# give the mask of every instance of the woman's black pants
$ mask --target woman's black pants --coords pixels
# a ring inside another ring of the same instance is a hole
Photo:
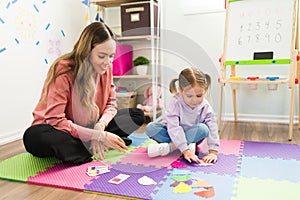
[[[65,163],[77,164],[81,164],[92,161],[92,155],[89,149],[90,142],[84,143],[79,139],[75,138],[68,133],[56,129],[52,126],[47,124],[40,124],[29,127],[25,132],[23,138],[23,142],[26,150],[33,155],[39,157],[55,157]],[[139,109],[133,108],[123,109],[119,110],[113,120],[107,125],[106,131],[114,133],[122,138],[126,138],[143,124],[145,119],[143,111]]]

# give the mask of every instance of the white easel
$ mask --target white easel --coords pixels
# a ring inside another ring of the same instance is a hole
[[[270,2],[270,7],[283,2],[279,0],[245,0],[241,1],[237,0],[227,0],[225,35],[224,40],[224,49],[220,64],[220,82],[221,86],[220,93],[219,112],[218,116],[219,130],[221,126],[222,104],[223,91],[226,84],[287,84],[291,90],[290,103],[290,111],[288,135],[288,140],[291,141],[293,136],[294,105],[295,101],[295,86],[300,75],[298,68],[298,0],[294,0],[284,1],[285,5],[290,4],[286,11],[292,11],[292,13],[287,12],[287,15],[282,14],[283,18],[288,15],[290,21],[287,26],[290,30],[287,35],[285,31],[282,35],[276,32],[277,41],[273,44],[267,42],[265,37],[264,43],[264,47],[259,46],[254,42],[250,44],[252,40],[251,35],[252,33],[256,33],[256,37],[260,28],[264,32],[268,28],[262,29],[262,24],[255,18],[255,12],[267,12],[262,17],[266,16],[268,11],[272,14],[272,9],[268,9],[268,5]],[[230,77],[236,77],[236,65],[274,65],[281,64],[289,65],[289,77],[284,79],[279,79],[274,81],[266,80],[252,80],[250,81],[244,78],[237,80],[230,80]],[[291,42],[290,53],[287,50],[281,54],[277,52],[264,52],[268,47],[269,43],[271,48],[278,46],[279,52],[281,49],[279,39],[286,39],[285,36],[287,36],[287,41]],[[252,50],[259,52],[260,48],[262,49],[262,53],[257,53],[267,58],[259,58],[259,59],[247,57],[248,53],[247,50],[251,51]],[[236,89],[232,89],[233,106],[234,116],[234,121],[237,121],[236,96]],[[281,31],[279,30],[285,26],[284,22],[289,21],[285,19],[286,20],[279,20],[272,24],[277,24],[276,31]],[[226,70],[227,66],[231,66],[231,70],[228,77]],[[265,25],[271,26],[271,20],[267,20]],[[251,32],[249,31],[255,29],[249,25],[256,25],[255,31]],[[282,13],[286,9],[282,6],[277,9],[282,9]],[[248,42],[244,49],[241,44],[245,43]],[[278,53],[278,57],[273,58],[273,54]],[[230,33],[237,34],[233,38]],[[245,54],[235,56],[233,52],[237,54]],[[300,107],[299,109],[299,120],[300,118]],[[232,20],[237,23],[232,24]],[[246,20],[248,24],[243,24]],[[247,33],[247,40],[241,41],[246,38]],[[240,41],[232,41],[236,39]],[[260,8],[256,10],[253,8]],[[247,29],[244,27],[248,25]],[[281,29],[284,31],[287,29]]]

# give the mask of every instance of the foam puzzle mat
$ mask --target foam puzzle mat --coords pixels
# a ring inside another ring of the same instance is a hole
[[[139,199],[156,199],[160,200],[167,199],[188,200],[197,199],[234,200],[299,199],[300,179],[300,149],[298,145],[290,144],[228,140],[221,140],[221,143],[218,160],[215,164],[207,166],[200,166],[195,163],[189,163],[183,159],[178,150],[165,157],[149,158],[147,154],[147,146],[153,141],[143,134],[134,133],[130,136],[133,141],[126,154],[112,150],[106,154],[105,160],[92,162],[77,166],[64,164],[54,158],[37,158],[28,153],[23,153],[7,159],[0,162],[0,179],[68,189],[123,197]],[[198,153],[199,158],[204,154]]]

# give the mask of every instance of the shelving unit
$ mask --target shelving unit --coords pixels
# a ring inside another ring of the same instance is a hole
[[[117,37],[118,41],[129,41],[133,40],[131,41],[142,40],[151,40],[153,38],[156,40],[160,38],[158,36],[144,35],[142,36],[126,36],[122,37],[122,36]]]
[[[141,96],[142,90],[147,85],[152,85],[153,91],[153,108],[152,112],[145,112],[145,115],[151,118],[151,120],[156,121],[160,120],[161,112],[157,108],[157,101],[156,103],[157,95],[157,87],[161,82],[161,78],[162,70],[159,66],[160,58],[160,53],[159,49],[160,45],[160,37],[159,39],[160,31],[160,11],[161,13],[160,5],[160,1],[149,0],[150,6],[150,21],[151,27],[149,35],[127,36],[117,36],[117,41],[121,43],[133,45],[133,59],[138,56],[146,56],[144,55],[134,55],[140,49],[134,47],[143,45],[143,52],[147,51],[150,62],[150,69],[147,75],[139,75],[131,74],[120,76],[114,76],[114,78],[116,85],[124,86],[124,84],[134,85],[135,82],[135,90],[137,90],[139,96]],[[102,14],[106,12],[106,8],[107,9],[114,7],[120,7],[122,4],[136,2],[144,2],[146,1],[130,0],[91,0],[89,4],[95,4],[98,6],[97,10],[101,10]],[[157,27],[158,28],[154,29],[154,9],[153,7],[154,3],[157,3],[158,10],[157,19]],[[139,98],[137,103],[143,103],[143,98]],[[104,16],[101,17],[106,21]]]
[[[94,3],[100,6],[105,7],[116,7],[122,5],[120,4],[135,2],[139,2],[139,0],[90,0],[90,3]]]

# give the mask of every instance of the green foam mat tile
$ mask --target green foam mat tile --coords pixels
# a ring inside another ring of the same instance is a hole
[[[105,159],[102,161],[105,162],[115,163],[117,162],[122,158],[124,157],[136,148],[135,146],[128,146],[128,150],[124,153],[125,152],[116,151],[118,150],[110,150],[109,152],[105,152],[104,155],[105,155]]]
[[[35,157],[28,153],[22,153],[0,162],[0,178],[3,179],[17,181],[22,182],[26,182],[29,177],[32,176],[36,176],[38,172],[40,172],[44,171],[48,168],[54,166],[55,163],[59,163],[60,161],[54,158],[41,158]]]
[[[148,139],[150,140],[146,140],[141,146],[145,148],[147,148],[149,144],[156,144],[157,142],[152,139]]]
[[[270,200],[286,200],[299,199],[299,194],[300,182],[296,183],[287,181],[277,181],[270,179],[247,178],[243,177],[238,177],[236,183],[236,189],[234,192],[235,197],[230,200]]]

